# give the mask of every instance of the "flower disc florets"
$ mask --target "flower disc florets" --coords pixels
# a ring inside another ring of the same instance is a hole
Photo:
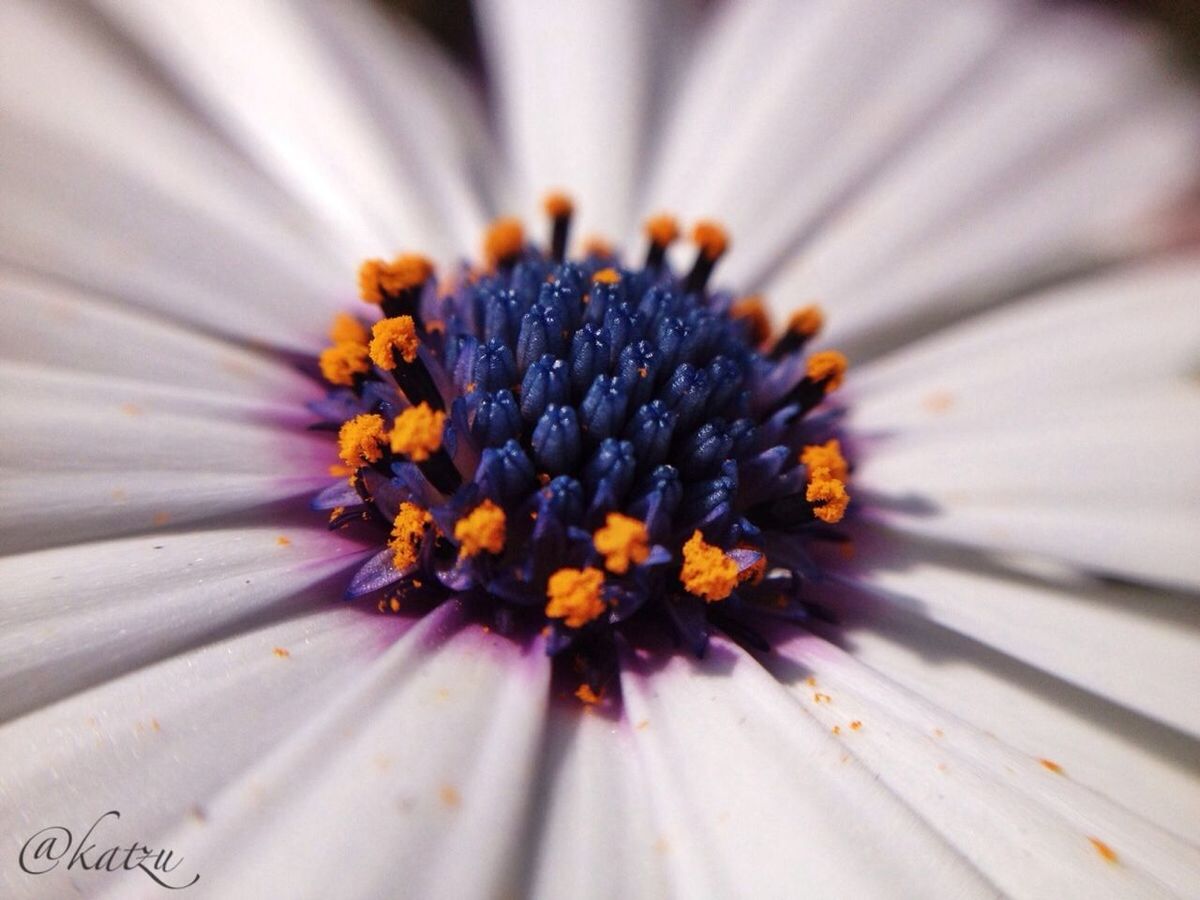
[[[589,700],[602,696],[616,659],[617,636],[666,625],[684,647],[701,655],[712,627],[759,646],[757,622],[806,617],[800,584],[816,573],[807,551],[813,540],[843,540],[835,528],[850,503],[837,411],[818,408],[845,375],[846,360],[834,350],[806,356],[805,345],[821,325],[819,310],[805,309],[774,339],[761,300],[708,291],[709,277],[728,243],[723,230],[709,222],[696,226],[696,264],[678,276],[666,259],[667,245],[679,235],[673,219],[659,215],[646,224],[650,250],[641,268],[594,251],[579,260],[564,260],[572,204],[559,194],[546,204],[553,221],[551,246],[543,251],[525,241],[518,222],[503,219],[485,239],[484,268],[463,267],[441,282],[430,264],[412,255],[363,263],[359,283],[364,299],[381,307],[383,319],[370,324],[339,317],[321,365],[334,388],[314,409],[339,436],[339,454],[351,475],[317,495],[313,506],[330,511],[331,528],[364,521],[378,529],[380,549],[354,576],[347,596],[377,595],[380,610],[401,609],[409,597],[466,599],[505,631],[528,623],[545,630],[549,653],[573,659]]]

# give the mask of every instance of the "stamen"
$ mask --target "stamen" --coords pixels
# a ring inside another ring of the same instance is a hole
[[[427,460],[441,448],[446,414],[441,411],[434,411],[426,402],[402,411],[396,418],[390,436],[390,446],[393,453],[404,454],[414,461],[419,463]]]
[[[842,384],[848,365],[846,357],[837,350],[828,350],[813,354],[807,361],[807,378],[816,384],[822,386],[825,394],[835,391]]]
[[[319,356],[318,363],[322,376],[332,384],[340,386],[356,386],[358,380],[369,372],[368,351],[365,343],[344,341],[324,349]]]
[[[829,524],[835,524],[842,519],[850,502],[850,498],[842,481],[833,475],[830,469],[822,467],[810,471],[808,486],[804,497],[814,505],[813,515]]]
[[[374,463],[382,458],[382,447],[387,437],[383,418],[375,414],[362,414],[344,423],[338,432],[339,456],[345,464],[356,468],[366,463]]]
[[[699,248],[698,256],[684,284],[684,290],[688,293],[699,293],[703,291],[716,264],[728,247],[728,238],[723,228],[714,222],[708,221],[700,221],[693,230],[693,240]]]
[[[374,324],[369,349],[371,360],[378,366],[386,371],[396,368],[397,363],[393,352],[398,349],[405,363],[412,363],[416,360],[420,342],[417,336],[414,322],[411,316],[401,316],[382,320]]]
[[[650,243],[645,264],[647,269],[658,270],[662,268],[668,247],[679,237],[680,230],[677,220],[669,214],[659,214],[648,219],[645,224],[645,233]]]
[[[415,564],[428,527],[432,521],[431,515],[428,511],[413,503],[405,501],[400,504],[393,526],[389,546],[393,551],[393,563],[397,569],[407,569]]]
[[[495,219],[485,234],[483,248],[484,256],[491,268],[511,267],[524,248],[524,235],[523,226],[519,219],[508,217]]]
[[[562,568],[551,575],[548,581],[547,594],[549,601],[545,608],[545,614],[550,618],[561,619],[568,628],[580,628],[602,615],[606,608],[602,595],[604,575],[600,569],[589,567],[584,569]]]
[[[401,254],[389,263],[379,259],[368,259],[359,268],[359,285],[361,298],[369,303],[381,306],[386,317],[409,315],[419,322],[420,318],[418,303],[423,285],[433,275],[434,267],[427,258],[416,254]]]
[[[605,565],[608,571],[617,574],[627,574],[631,564],[640,564],[648,558],[650,550],[648,533],[644,523],[637,519],[616,512],[607,514],[604,526],[595,532],[593,542],[596,551],[605,557]]]
[[[769,338],[771,333],[770,322],[761,295],[751,295],[735,302],[730,308],[730,315],[733,319],[743,321],[746,325],[748,338],[755,345],[761,345]]]
[[[330,340],[335,344],[342,343],[348,343],[367,344],[369,340],[369,333],[365,325],[355,317],[343,312],[336,315],[328,332]]]
[[[460,542],[460,556],[465,557],[475,556],[484,551],[493,554],[499,554],[503,551],[506,540],[506,517],[503,510],[490,500],[486,500],[455,524],[454,538]]]
[[[546,214],[552,218],[551,258],[556,262],[563,262],[568,241],[570,221],[573,211],[573,203],[570,197],[564,193],[558,192],[552,192],[545,197],[543,204]]]
[[[680,580],[687,591],[709,602],[717,602],[727,598],[738,584],[738,563],[718,547],[706,543],[700,530],[695,530],[692,536],[682,547],[683,563],[680,573]]]
[[[807,342],[819,332],[823,326],[824,318],[821,309],[815,305],[809,305],[794,313],[790,319],[786,330],[769,353],[772,360],[777,360],[801,350]]]
[[[817,469],[827,469],[831,477],[844,481],[848,478],[848,465],[840,451],[840,442],[836,439],[831,439],[822,445],[808,445],[804,447],[800,455],[800,462],[811,472]]]

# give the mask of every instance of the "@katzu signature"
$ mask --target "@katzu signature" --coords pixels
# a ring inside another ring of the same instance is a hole
[[[183,861],[182,857],[175,859],[173,851],[165,848],[156,850],[136,841],[125,847],[118,845],[103,847],[96,836],[97,831],[105,820],[111,817],[119,820],[121,813],[110,809],[99,817],[76,844],[70,829],[60,826],[51,826],[41,829],[26,840],[19,853],[19,864],[22,870],[31,875],[43,875],[55,870],[62,864],[68,872],[74,869],[113,872],[139,870],[163,888],[178,890],[193,886],[199,879],[199,873],[194,874],[189,881],[185,875],[174,874]]]

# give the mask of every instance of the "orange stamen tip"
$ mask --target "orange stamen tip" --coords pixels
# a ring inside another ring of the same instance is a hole
[[[407,455],[413,462],[423,462],[441,447],[446,413],[441,411],[434,411],[427,403],[423,402],[417,406],[405,410],[396,417],[390,437],[390,445],[393,452]]]
[[[809,305],[795,312],[789,320],[788,331],[810,338],[820,331],[824,323],[824,314],[817,305]]]
[[[841,521],[850,502],[850,498],[842,481],[832,475],[828,468],[821,467],[811,470],[805,496],[808,502],[814,504],[813,513],[815,517],[829,524],[834,524]]]
[[[405,315],[381,320],[373,326],[369,350],[371,360],[382,369],[389,371],[396,367],[395,351],[399,350],[401,356],[406,363],[415,362],[420,343],[416,333],[414,320],[411,316]]]
[[[718,224],[712,221],[705,220],[697,223],[693,230],[692,239],[699,247],[704,256],[710,260],[715,260],[727,250],[729,241],[726,231]]]
[[[574,696],[587,705],[597,705],[601,700],[601,695],[597,694],[588,684],[581,684],[575,692]]]
[[[827,394],[836,389],[842,384],[848,365],[847,358],[840,352],[833,349],[816,353],[809,357],[807,361],[807,377],[814,382],[826,382],[825,390]]]
[[[485,233],[483,248],[485,257],[492,266],[518,255],[524,247],[524,233],[521,221],[514,217],[504,217],[494,220]]]
[[[356,468],[364,464],[378,461],[382,455],[381,447],[386,437],[384,421],[381,416],[374,414],[361,414],[343,424],[338,432],[339,456],[345,464]]]
[[[330,339],[334,344],[347,343],[367,344],[369,340],[369,333],[367,327],[355,317],[347,313],[342,312],[335,316],[328,333]]]
[[[548,216],[555,219],[571,215],[574,208],[573,202],[568,194],[558,191],[552,191],[543,198],[543,209]]]
[[[506,517],[504,511],[490,500],[484,500],[481,504],[457,522],[455,526],[454,536],[460,543],[460,557],[471,557],[485,551],[496,555],[503,551],[506,540]]]
[[[767,340],[771,332],[770,322],[761,295],[752,295],[741,299],[732,304],[730,308],[730,315],[733,319],[745,321],[748,327],[750,340],[756,344],[760,344]]]
[[[416,564],[428,525],[433,521],[428,511],[413,503],[405,501],[400,504],[392,529],[388,547],[393,550],[393,564],[398,569],[405,569]]]
[[[712,603],[726,599],[738,583],[738,566],[735,560],[726,555],[719,547],[711,545],[704,541],[702,533],[697,529],[683,547],[683,563],[680,573],[680,580],[687,591]]]
[[[615,268],[607,267],[596,272],[592,277],[592,281],[607,284],[612,284],[619,283],[621,278],[620,273]]]
[[[381,305],[385,296],[394,296],[412,288],[420,286],[432,276],[434,269],[432,264],[426,257],[416,254],[403,254],[396,257],[390,262],[379,259],[369,259],[361,263],[358,274],[360,295],[365,302]]]
[[[808,445],[803,448],[799,458],[800,462],[811,472],[822,468],[828,470],[830,476],[844,482],[848,476],[848,465],[840,450],[840,442],[836,439],[832,439],[821,445]]]
[[[594,620],[604,613],[606,606],[602,597],[604,573],[593,567],[583,569],[563,568],[553,573],[548,580],[547,595],[549,601],[545,608],[545,614],[551,618],[562,619],[566,627],[579,628]]]
[[[367,373],[369,368],[367,347],[362,343],[348,341],[335,344],[323,350],[319,356],[318,363],[322,376],[333,385],[350,386],[354,384],[354,375]]]
[[[593,542],[596,551],[605,557],[605,566],[608,571],[617,574],[626,574],[632,564],[640,564],[648,558],[650,551],[649,536],[643,521],[614,512],[606,516],[605,525],[594,533]]]
[[[674,216],[665,213],[652,216],[645,223],[645,234],[652,244],[665,248],[678,239],[680,232],[678,221]]]

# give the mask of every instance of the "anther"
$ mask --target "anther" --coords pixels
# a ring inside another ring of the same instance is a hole
[[[396,417],[390,436],[390,448],[393,453],[406,455],[415,463],[433,486],[443,493],[451,493],[461,485],[461,476],[449,456],[442,447],[443,432],[446,418],[446,412],[434,411],[426,402],[405,410]]]
[[[524,247],[524,234],[521,220],[510,217],[503,217],[494,220],[485,233],[483,248],[484,256],[491,268],[509,268],[516,262]]]
[[[661,269],[665,260],[665,255],[668,248],[679,236],[679,228],[677,220],[669,214],[658,214],[648,219],[645,223],[644,229],[649,242],[649,246],[645,265],[647,269],[656,270]]]
[[[734,302],[731,306],[729,312],[731,318],[741,321],[745,324],[747,331],[747,336],[753,345],[762,345],[770,336],[770,322],[761,295],[752,295]]]
[[[602,595],[604,575],[600,569],[589,567],[584,569],[562,568],[552,574],[548,580],[547,595],[549,601],[544,610],[548,618],[562,619],[567,628],[580,628],[602,615],[606,608]]]
[[[738,582],[738,565],[736,561],[724,553],[720,547],[708,544],[697,529],[682,548],[683,562],[680,573],[680,580],[686,590],[710,603],[724,600],[732,593]]]
[[[366,345],[369,341],[370,337],[368,329],[358,318],[343,312],[336,315],[330,327],[328,334],[332,343],[354,343]]]
[[[650,550],[648,533],[645,524],[639,520],[613,511],[606,516],[605,525],[596,531],[593,537],[593,544],[596,551],[605,557],[605,567],[614,574],[626,574],[632,564],[640,564],[648,558]]]
[[[406,397],[414,406],[425,404],[436,410],[443,410],[445,406],[443,399],[430,372],[418,354],[420,343],[413,317],[405,315],[381,320],[374,325],[369,349],[372,362],[384,371],[390,371]]]
[[[369,372],[368,352],[366,344],[348,341],[344,341],[335,344],[322,351],[318,360],[319,367],[323,377],[333,385],[358,388],[362,378]]]
[[[506,517],[503,509],[490,500],[485,500],[456,523],[454,533],[455,539],[460,542],[460,557],[474,557],[484,551],[497,555],[503,551],[506,540]]]
[[[716,264],[728,247],[728,238],[723,228],[712,221],[700,221],[693,230],[693,241],[698,245],[698,254],[692,269],[687,276],[684,286],[685,293],[698,293],[703,291]]]
[[[345,464],[356,468],[365,464],[377,462],[382,456],[382,447],[386,439],[386,434],[383,417],[375,414],[362,414],[344,423],[339,430],[339,456]]]
[[[416,563],[428,527],[432,521],[431,513],[413,503],[405,501],[400,504],[393,525],[388,547],[393,550],[393,564],[398,569],[407,569]]]
[[[569,196],[561,192],[556,191],[547,195],[543,202],[543,208],[552,221],[551,257],[555,263],[561,263],[564,259],[568,241],[570,222],[573,211],[573,203]]]
[[[361,298],[369,303],[381,306],[384,315],[389,318],[404,315],[412,316],[420,327],[419,301],[422,289],[434,272],[433,264],[425,257],[415,254],[405,254],[396,257],[391,263],[378,259],[368,259],[359,268],[359,285]]]

